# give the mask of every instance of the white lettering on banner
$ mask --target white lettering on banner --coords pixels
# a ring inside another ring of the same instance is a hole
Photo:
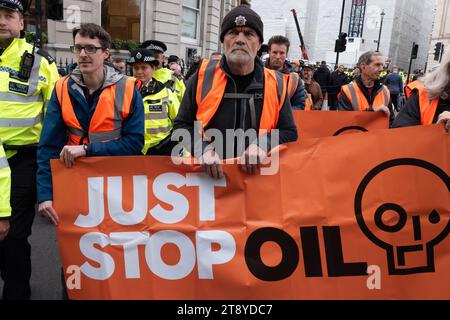
[[[181,188],[186,184],[186,180],[184,176],[176,173],[166,173],[161,175],[160,175],[154,180],[153,187],[153,193],[159,200],[173,206],[173,210],[166,210],[159,204],[149,211],[149,212],[154,218],[160,222],[170,224],[181,222],[187,215],[189,211],[189,203],[187,198],[183,195],[175,191],[170,190],[167,186],[172,185],[177,188]]]
[[[110,243],[117,246],[122,245],[124,250],[125,272],[125,277],[128,279],[135,279],[140,278],[139,257],[138,249],[138,245],[146,245],[149,238],[149,232],[116,232],[110,234]]]
[[[200,211],[199,215],[200,221],[215,221],[215,187],[226,187],[226,182],[225,178],[219,179],[212,179],[204,173],[188,173],[187,176],[187,186],[199,186],[199,205]]]
[[[236,244],[232,235],[224,231],[196,231],[195,236],[196,246],[188,236],[180,232],[172,230],[164,230],[151,234],[146,231],[131,231],[113,232],[108,235],[98,232],[91,232],[83,235],[79,242],[81,253],[87,258],[96,263],[96,265],[86,262],[80,266],[81,272],[89,278],[97,280],[106,280],[114,274],[115,266],[114,258],[106,252],[99,250],[111,246],[122,246],[125,269],[125,278],[130,279],[139,279],[141,274],[138,245],[145,245],[145,259],[150,270],[158,277],[169,280],[176,280],[184,278],[193,272],[197,259],[198,265],[198,275],[200,279],[213,279],[213,265],[223,264],[229,261],[235,256]],[[151,189],[147,175],[133,176],[133,209],[127,213],[123,208],[123,176],[106,177],[107,184],[106,201],[109,213],[113,222],[126,227],[142,224],[148,213],[159,222],[167,224],[172,224],[180,222],[189,214],[190,207],[188,199],[182,193],[169,189],[169,185],[179,189],[183,187],[198,187],[199,221],[215,221],[215,187],[226,187],[226,178],[217,180],[210,178],[204,173],[188,173],[184,175],[177,173],[165,173],[155,177]],[[87,215],[79,214],[74,224],[79,227],[86,228],[98,227],[103,222],[105,215],[105,202],[104,177],[88,177],[88,201],[89,211]],[[163,261],[161,252],[164,245],[169,243],[176,245],[180,253],[180,260],[174,265],[169,265]],[[157,200],[171,206],[170,210],[163,208],[159,203],[149,210],[149,190],[150,188]],[[220,250],[212,251],[213,243],[220,245]]]
[[[149,214],[161,223],[172,224],[180,222],[185,219],[189,212],[189,201],[182,193],[169,189],[169,186],[174,186],[178,189],[184,186],[193,187],[198,187],[199,191],[199,221],[213,221],[215,218],[215,187],[226,187],[226,182],[225,178],[216,180],[208,177],[205,173],[189,173],[185,176],[177,173],[165,173],[158,176],[154,179],[152,189],[153,193],[158,200],[172,206],[171,210],[164,209],[159,203],[148,211]],[[111,216],[112,220],[119,224],[127,226],[136,225],[144,221],[147,214],[148,205],[148,176],[133,176],[133,208],[129,213],[123,210],[122,188],[123,190],[122,177],[107,177],[107,200],[108,210]],[[79,214],[75,222],[76,226],[84,228],[90,228],[98,226],[102,223],[105,215],[104,200],[104,177],[88,177],[88,197],[89,211],[87,215]]]
[[[113,274],[115,267],[115,263],[113,258],[109,254],[97,249],[94,245],[96,244],[100,245],[101,248],[105,248],[109,243],[109,238],[102,233],[96,232],[91,232],[93,233],[88,233],[82,236],[80,240],[80,250],[83,255],[87,258],[97,263],[101,266],[97,268],[93,266],[88,262],[85,262],[80,268],[83,273],[90,278],[97,280],[105,280],[109,278]]]
[[[140,223],[145,219],[148,208],[148,181],[147,176],[133,176],[133,208],[131,212],[126,212],[123,210],[122,195],[122,177],[107,177],[108,185],[108,209],[111,216],[112,220],[119,224],[128,226],[129,225],[135,225]]]
[[[88,196],[89,210],[88,215],[79,214],[74,224],[79,227],[85,228],[89,228],[98,226],[103,221],[104,217],[104,199],[103,201],[104,191],[103,185],[104,179],[101,177],[89,177],[88,180]]]
[[[83,235],[80,241],[80,250],[84,256],[100,265],[99,267],[92,266],[89,262],[85,262],[80,269],[83,274],[92,279],[99,280],[106,280],[114,274],[115,268],[115,262],[111,255],[96,248],[96,244],[103,248],[109,245],[118,246],[123,246],[124,252],[125,278],[130,279],[137,279],[141,277],[138,246],[145,245],[145,259],[150,270],[158,277],[169,280],[177,280],[187,277],[193,270],[197,261],[199,279],[214,279],[213,265],[225,264],[235,256],[236,248],[235,240],[232,235],[224,231],[216,231],[212,230],[196,232],[196,248],[190,238],[183,233],[171,230],[162,230],[151,235],[147,232],[112,232],[109,237],[103,233],[93,232]],[[180,260],[174,265],[166,264],[162,258],[162,247],[168,243],[176,245],[180,253]],[[212,243],[220,244],[220,250],[212,251]]]
[[[190,239],[182,233],[175,231],[168,230],[158,232],[151,236],[149,244],[146,246],[145,253],[146,260],[148,265],[154,274],[164,279],[171,280],[178,280],[185,277],[191,273],[195,265],[195,249]],[[180,254],[180,258],[177,264],[173,265],[169,265],[164,262],[161,255],[161,250],[164,245],[169,243],[174,244],[178,247]]]
[[[231,260],[235,256],[236,248],[236,244],[233,237],[228,232],[217,230],[210,231],[198,231],[196,234],[197,251],[198,269],[199,279],[214,279],[212,267],[215,264],[224,264]],[[220,250],[214,251],[212,249],[212,243],[216,243],[220,245]]]

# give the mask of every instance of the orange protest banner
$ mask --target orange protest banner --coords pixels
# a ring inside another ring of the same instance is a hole
[[[225,165],[225,179],[213,180],[203,174],[200,167],[173,164],[168,157],[119,157],[78,159],[74,167],[67,169],[57,160],[52,161],[55,208],[61,218],[57,234],[70,299],[450,299],[450,238],[450,137],[440,125],[387,130],[307,140],[302,144],[290,144],[280,150],[279,172],[274,175],[248,175],[240,171],[237,165]]]
[[[325,137],[330,136],[334,136],[351,133],[357,133],[370,131],[378,129],[385,129],[389,128],[389,119],[382,112],[337,111],[312,111],[294,110],[293,113],[295,122],[297,126],[298,132],[300,138],[299,141],[303,142],[303,139]]]

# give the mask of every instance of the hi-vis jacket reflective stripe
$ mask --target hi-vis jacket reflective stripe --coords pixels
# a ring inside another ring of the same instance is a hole
[[[68,90],[68,77],[64,77],[57,82],[55,87],[57,98],[62,110],[62,115],[69,132],[69,145],[79,145],[89,142],[104,142],[121,138],[123,120],[127,118],[129,114],[135,86],[136,82],[135,78],[124,76],[121,80],[114,84],[103,89],[101,93],[87,132],[83,128],[80,124],[75,114]]]
[[[10,198],[11,186],[11,173],[7,159],[1,141],[0,142],[0,217],[7,217],[11,216]]]
[[[297,91],[298,88],[301,80],[299,75],[295,72],[290,73],[285,75],[288,77],[288,95],[290,99],[294,96]]]
[[[175,87],[175,92],[179,103],[181,103],[183,97],[186,90],[186,87],[183,80],[182,79],[178,79],[174,74],[172,77],[173,81],[174,79]]]
[[[168,85],[171,90],[175,93],[179,101],[180,104],[186,90],[186,87],[183,81],[177,78],[170,69],[164,68],[160,68],[156,70],[155,70],[152,76],[154,79],[164,84]]]
[[[39,141],[45,109],[46,103],[50,100],[55,83],[59,78],[55,62],[51,63],[44,57],[39,54],[35,53],[34,57],[35,59],[29,80],[23,81],[18,78],[21,58],[25,51],[32,52],[33,47],[22,38],[16,38],[12,42],[0,56],[0,137],[5,145],[14,146],[21,146],[37,144]],[[8,158],[15,154],[15,151],[8,150],[6,153]]]
[[[311,111],[312,109],[313,103],[312,99],[311,94],[307,93],[306,95],[305,104],[305,109],[303,110],[307,111]]]
[[[179,104],[177,96],[171,90],[165,87],[155,94],[148,95],[143,98],[145,119],[145,144],[142,153],[146,154],[149,149],[157,145],[168,136],[170,135],[173,127],[173,122],[179,110]]]
[[[227,83],[227,77],[220,67],[219,61],[213,61],[203,60],[198,73],[198,80],[196,94],[196,101],[198,106],[197,115],[197,120],[201,122],[204,129],[213,117],[217,110],[221,102],[224,95]],[[264,68],[264,100],[262,113],[260,121],[260,135],[264,131],[269,131],[277,127],[279,113],[284,103],[286,96],[287,77],[280,73],[270,69]]]
[[[370,105],[363,93],[359,87],[355,82],[351,82],[351,83],[342,87],[342,92],[344,92],[347,97],[352,104],[353,109],[356,111],[362,111],[372,109],[381,105],[389,106],[390,97],[390,93],[388,88],[383,85],[376,95],[371,105]]]
[[[438,106],[439,98],[437,98],[430,100],[428,93],[424,86],[422,82],[418,81],[413,82],[408,84],[405,88],[405,93],[408,99],[411,96],[414,90],[417,90],[419,95],[419,105],[420,111],[421,125],[428,125],[433,124],[433,120]]]

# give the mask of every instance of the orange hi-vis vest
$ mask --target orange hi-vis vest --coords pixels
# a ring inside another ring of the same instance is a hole
[[[312,95],[307,91],[305,83],[303,81],[303,86],[305,95],[305,106],[304,111],[312,111],[313,109],[313,104]],[[300,80],[302,81],[304,80]]]
[[[312,109],[313,103],[312,98],[310,93],[305,92],[306,95],[305,100],[305,109],[303,110],[307,111],[311,111]]]
[[[380,88],[375,97],[371,105],[370,105],[365,96],[359,87],[356,82],[351,82],[350,84],[343,86],[341,90],[347,97],[350,101],[354,110],[359,111],[371,110],[374,106],[377,107],[381,105],[389,106],[390,96],[390,92],[388,88],[384,85]]]
[[[201,122],[203,130],[206,127],[215,114],[224,96],[227,83],[227,77],[220,67],[219,61],[212,61],[204,60],[202,63],[198,72],[198,79],[196,95],[196,101],[198,106],[197,115],[197,120]],[[287,77],[285,77],[280,73],[270,69],[264,68],[264,99],[262,113],[260,121],[260,134],[264,133],[276,128],[278,121],[279,113],[284,103],[286,96]],[[242,94],[235,94],[236,97],[240,96],[251,99],[250,95]]]
[[[405,93],[408,99],[411,96],[414,90],[417,90],[419,95],[419,99],[420,117],[421,125],[428,125],[433,124],[433,120],[438,106],[439,98],[437,98],[430,100],[427,90],[425,88],[423,83],[419,81],[415,81],[408,84],[405,88]]]
[[[129,114],[134,92],[136,82],[136,78],[124,76],[121,80],[114,84],[103,89],[90,122],[88,132],[86,132],[80,124],[76,116],[70,97],[68,87],[68,77],[61,78],[56,83],[55,87],[57,98],[62,110],[62,116],[64,121],[68,128],[69,138],[68,145],[80,145],[84,143],[103,142],[114,140],[121,138],[123,120],[127,118]]]
[[[291,72],[293,73],[285,74],[286,75],[288,79],[287,78],[288,84],[288,95],[290,99],[294,96],[297,91],[298,88],[301,80],[299,75],[295,72]]]

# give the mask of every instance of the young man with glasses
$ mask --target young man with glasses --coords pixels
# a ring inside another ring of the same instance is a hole
[[[73,166],[76,158],[88,156],[112,156],[139,155],[144,145],[144,119],[142,98],[136,86],[136,79],[122,74],[110,66],[103,64],[110,54],[111,40],[110,36],[102,27],[88,22],[73,30],[74,44],[71,48],[77,59],[78,66],[70,75],[59,80],[56,84],[45,119],[41,138],[39,143],[37,184],[38,190],[39,212],[51,219],[53,223],[58,224],[59,218],[53,207],[53,198],[50,165],[50,159],[59,158],[69,168]]]

